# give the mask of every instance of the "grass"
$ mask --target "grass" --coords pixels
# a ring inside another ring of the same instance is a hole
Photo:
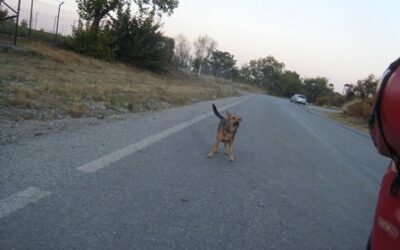
[[[368,132],[368,121],[367,121],[363,118],[351,116],[347,115],[343,113],[331,112],[325,112],[325,115],[334,120],[338,122],[346,125],[356,129],[364,132]]]
[[[325,114],[332,119],[349,126],[362,131],[368,132],[368,124],[370,116],[374,103],[374,98],[366,98],[364,99],[357,99],[347,102],[349,103],[344,104],[342,108],[342,112],[338,113],[339,112],[326,112]]]
[[[187,104],[199,101],[238,95],[244,91],[251,92],[261,92],[256,88],[243,84],[225,81],[211,77],[199,77],[178,70],[162,75],[156,74],[119,63],[107,62],[87,57],[42,43],[19,38],[19,45],[36,53],[23,53],[16,51],[1,52],[0,62],[0,115],[13,119],[54,119],[66,117],[96,116],[116,112],[139,112],[160,109]]]
[[[374,103],[374,98],[366,98],[364,99],[351,101],[343,107],[343,112],[336,115],[332,117],[334,119],[345,124],[366,132],[368,131],[368,123],[370,116]]]

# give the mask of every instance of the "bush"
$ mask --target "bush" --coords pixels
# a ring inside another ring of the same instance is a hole
[[[174,40],[170,38],[163,36],[160,30],[160,25],[154,21],[154,16],[150,15],[146,16],[131,16],[129,7],[125,12],[120,8],[117,14],[117,18],[111,20],[105,25],[97,30],[90,29],[89,22],[85,27],[80,23],[78,28],[74,29],[70,47],[77,52],[83,54],[102,59],[111,60],[115,60],[155,71],[163,71],[167,70],[172,61],[174,45]]]
[[[349,116],[361,118],[365,119],[369,119],[371,112],[373,108],[374,100],[374,98],[367,98],[365,99],[360,101],[350,105],[350,107],[349,105],[345,111],[344,109],[344,114]]]
[[[338,95],[332,95],[334,96],[329,96],[318,98],[317,99],[315,102],[316,105],[324,106],[323,105],[334,107],[341,107],[345,103],[346,99],[344,96]]]
[[[70,46],[71,46],[73,50],[79,53],[102,59],[110,60],[115,58],[115,54],[116,50],[115,46],[112,46],[113,40],[114,40],[111,32],[107,29],[97,31],[93,31],[87,28],[85,30],[81,24],[77,28],[73,30],[73,34]]]
[[[131,16],[129,8],[124,11],[121,8],[118,12],[118,18],[111,23],[111,29],[116,39],[115,44],[117,48],[116,57],[117,60],[155,71],[164,71],[171,64],[173,55],[174,44],[174,40],[163,36],[160,30],[160,25],[154,19],[154,15],[143,15]]]

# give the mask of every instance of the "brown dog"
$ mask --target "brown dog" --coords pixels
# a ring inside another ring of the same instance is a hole
[[[224,142],[224,148],[225,154],[228,154],[229,159],[234,162],[233,151],[233,144],[237,130],[238,130],[241,120],[242,120],[240,116],[236,116],[226,111],[227,118],[223,117],[217,110],[214,104],[212,106],[214,113],[220,120],[217,131],[216,140],[208,154],[208,158],[211,158],[214,154],[218,152],[220,142]]]

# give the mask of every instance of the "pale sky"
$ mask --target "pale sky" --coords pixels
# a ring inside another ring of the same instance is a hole
[[[163,16],[163,30],[165,35],[174,37],[180,33],[187,37],[191,42],[200,35],[207,34],[216,40],[219,44],[218,49],[229,52],[235,56],[239,66],[251,60],[271,55],[286,65],[286,69],[296,71],[303,77],[325,76],[335,85],[335,89],[341,93],[344,83],[354,83],[358,80],[366,77],[371,73],[379,76],[390,63],[400,56],[400,0],[353,0],[349,1],[341,0],[277,0],[273,1],[267,0],[229,0],[180,0],[179,6],[170,17]],[[38,28],[42,27],[51,32],[53,28],[59,0],[34,0],[34,13],[38,12]],[[75,12],[76,4],[74,0],[65,0],[61,14],[60,31],[65,34],[70,33],[72,23],[79,18]],[[27,17],[30,9],[30,0],[22,0],[22,15]],[[6,0],[16,7],[17,0]]]
[[[236,0],[201,0],[182,0],[172,16],[164,18],[164,29],[166,35],[173,37],[180,33],[192,41],[201,34],[207,34],[218,42],[220,50],[231,52],[241,65],[251,60],[271,55],[286,65],[286,69],[295,71],[304,77],[325,76],[334,84],[337,91],[341,92],[344,83],[354,83],[372,73],[379,76],[390,63],[400,56],[400,1],[396,0],[354,0],[350,1],[340,0],[304,0],[300,1],[292,0],[267,1],[255,0],[242,1]]]

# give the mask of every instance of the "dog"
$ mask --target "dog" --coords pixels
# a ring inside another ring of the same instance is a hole
[[[214,113],[220,120],[217,131],[216,138],[215,142],[212,147],[208,154],[208,158],[210,158],[216,153],[218,153],[219,147],[220,142],[224,143],[224,148],[225,154],[227,154],[230,160],[230,161],[234,161],[233,150],[233,145],[236,133],[237,133],[242,117],[234,115],[226,111],[227,116],[226,118],[221,115],[214,104],[212,104],[212,108]]]

